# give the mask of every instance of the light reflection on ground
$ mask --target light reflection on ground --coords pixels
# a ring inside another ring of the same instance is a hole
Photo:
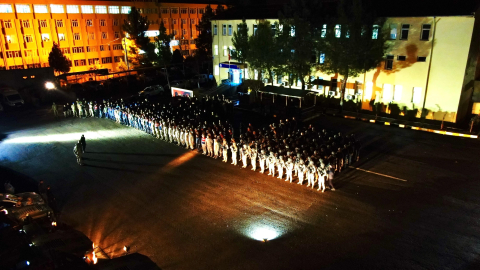
[[[65,142],[78,141],[82,134],[89,140],[97,140],[114,138],[125,137],[134,137],[139,135],[134,133],[129,134],[123,133],[119,134],[118,130],[100,130],[98,131],[89,131],[81,133],[54,134],[48,135],[27,136],[23,137],[18,137],[8,138],[2,142],[8,144],[17,144],[40,143],[61,142]]]

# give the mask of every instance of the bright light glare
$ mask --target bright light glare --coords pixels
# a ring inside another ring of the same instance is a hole
[[[120,135],[118,130],[101,130],[95,132],[73,133],[64,134],[42,135],[36,136],[20,137],[8,139],[2,142],[9,144],[34,143],[66,142],[75,141],[79,140],[82,134],[85,135],[86,140],[93,140],[114,138],[123,137],[133,137],[137,134],[122,134]]]
[[[256,240],[263,241],[267,240],[268,241],[276,238],[280,236],[279,232],[273,228],[263,225],[261,226],[256,226],[249,229],[248,234],[250,237]]]
[[[51,82],[46,82],[45,85],[46,89],[51,90],[55,88],[55,85]]]

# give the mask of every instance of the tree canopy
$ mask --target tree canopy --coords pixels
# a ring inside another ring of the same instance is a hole
[[[49,54],[48,60],[49,64],[54,70],[56,72],[66,73],[70,71],[71,62],[63,53],[60,49],[59,45],[53,41],[53,45],[52,50]]]
[[[259,79],[263,78],[263,71],[265,71],[268,75],[269,82],[273,82],[273,72],[277,62],[277,51],[276,40],[272,31],[272,27],[270,21],[266,20],[259,23],[255,34],[249,37],[248,42],[249,46],[248,57],[248,61],[252,68],[259,71]]]
[[[132,7],[130,12],[128,16],[123,25],[123,29],[127,34],[127,38],[132,42],[128,49],[131,55],[134,55],[134,59],[131,60],[133,63],[142,66],[152,66],[152,59],[156,59],[155,50],[155,45],[150,42],[150,38],[146,36],[146,32],[150,25],[149,21],[146,16],[142,16],[136,8]],[[144,52],[140,54],[140,50]]]
[[[173,38],[173,34],[167,34],[167,30],[162,20],[160,23],[159,29],[159,33],[157,37],[155,37],[155,46],[156,58],[155,65],[160,66],[166,65],[166,64],[170,63],[172,58],[172,54],[170,46],[170,42]]]

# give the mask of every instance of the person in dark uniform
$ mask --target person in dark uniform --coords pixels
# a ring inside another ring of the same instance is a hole
[[[84,135],[82,134],[80,141],[80,142],[82,146],[82,152],[85,153],[86,147],[86,141]]]

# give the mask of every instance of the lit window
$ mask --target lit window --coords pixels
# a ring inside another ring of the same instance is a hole
[[[119,20],[117,19],[113,19],[113,26],[118,26],[119,22]]]
[[[39,14],[43,14],[48,13],[48,10],[47,5],[34,5],[34,12]]]
[[[48,42],[49,40],[50,42],[50,38],[49,34],[41,34],[42,41]]]
[[[295,28],[293,25],[290,29],[290,35],[291,37],[295,37]]]
[[[397,37],[397,25],[395,24],[390,24],[390,39],[395,40]]]
[[[56,23],[57,27],[64,27],[63,20],[57,20]]]
[[[11,20],[5,20],[3,21],[4,23],[4,27],[7,28],[12,28],[12,25]]]
[[[401,35],[400,39],[403,40],[407,40],[408,38],[410,25],[408,24],[403,24],[402,27],[401,31]]]
[[[372,31],[372,39],[378,39],[379,27],[378,25],[374,25]]]
[[[326,36],[327,26],[328,25],[324,24],[323,25],[321,32],[321,37],[324,38]]]
[[[0,13],[13,13],[13,10],[11,5],[9,4],[0,4]]]
[[[214,45],[214,55],[218,55],[218,45]]]
[[[31,35],[25,35],[25,42],[29,43],[33,42],[33,39]]]
[[[322,52],[319,56],[319,64],[324,64],[325,60],[325,54],[323,53]]]
[[[219,66],[217,65],[215,65],[214,70],[214,75],[217,75],[218,77],[219,73]]]
[[[81,8],[82,13],[87,14],[93,14],[93,6],[89,5],[82,5]]]
[[[78,5],[68,5],[66,6],[67,8],[67,13],[74,14],[76,14],[80,13]]]
[[[341,25],[337,24],[336,26],[335,24],[335,37],[339,38],[341,35]]]
[[[7,35],[6,36],[7,43],[15,43],[15,36]]]
[[[401,85],[395,85],[394,91],[394,95],[393,100],[399,102],[397,101],[401,101],[403,86]]]
[[[45,28],[49,25],[47,25],[47,21],[45,20],[39,20],[39,25],[41,28]]]
[[[89,19],[87,21],[86,19],[86,24],[88,27],[92,27],[93,25],[93,20]]]
[[[29,20],[22,20],[22,24],[24,28],[30,28],[30,25]]]
[[[253,35],[257,35],[256,34],[258,27],[255,23],[253,26]]]
[[[227,50],[227,46],[224,46],[223,49],[223,56],[227,56],[228,54]]]
[[[386,103],[388,103],[392,101],[392,95],[393,97],[392,89],[392,85],[390,84],[384,84],[383,87],[383,101]]]
[[[121,14],[129,14],[131,11],[131,7],[129,6],[122,6],[121,9]]]
[[[423,24],[422,27],[421,37],[420,40],[424,41],[428,41],[429,39],[430,34],[431,26],[430,24]]]
[[[95,13],[100,14],[106,14],[107,12],[107,6],[95,6]]]
[[[365,93],[364,95],[364,99],[369,100],[372,98],[373,88],[373,82],[367,82],[366,85]]]
[[[155,37],[159,35],[159,31],[157,30],[147,30],[149,31],[145,31],[145,36],[150,37]]]
[[[79,24],[77,19],[71,21],[72,27],[79,27]]]
[[[30,8],[30,6],[26,4],[16,4],[16,9],[17,13],[31,13]]]
[[[63,33],[59,33],[58,36],[59,41],[65,41],[66,39],[65,40],[65,35]]]
[[[107,32],[102,32],[102,39],[107,39],[108,35],[107,37]]]
[[[109,9],[109,13],[112,14],[118,14],[120,13],[120,9],[119,6],[109,6],[108,9]]]
[[[100,19],[100,26],[106,26],[106,22],[103,18],[101,21]]]
[[[421,102],[422,92],[422,88],[420,87],[414,87],[413,89],[412,102],[415,103],[419,103]]]
[[[64,13],[64,9],[63,5],[53,4],[51,4],[50,7],[51,13]]]
[[[80,33],[73,33],[74,40],[78,40],[76,41],[81,40],[81,38]]]

